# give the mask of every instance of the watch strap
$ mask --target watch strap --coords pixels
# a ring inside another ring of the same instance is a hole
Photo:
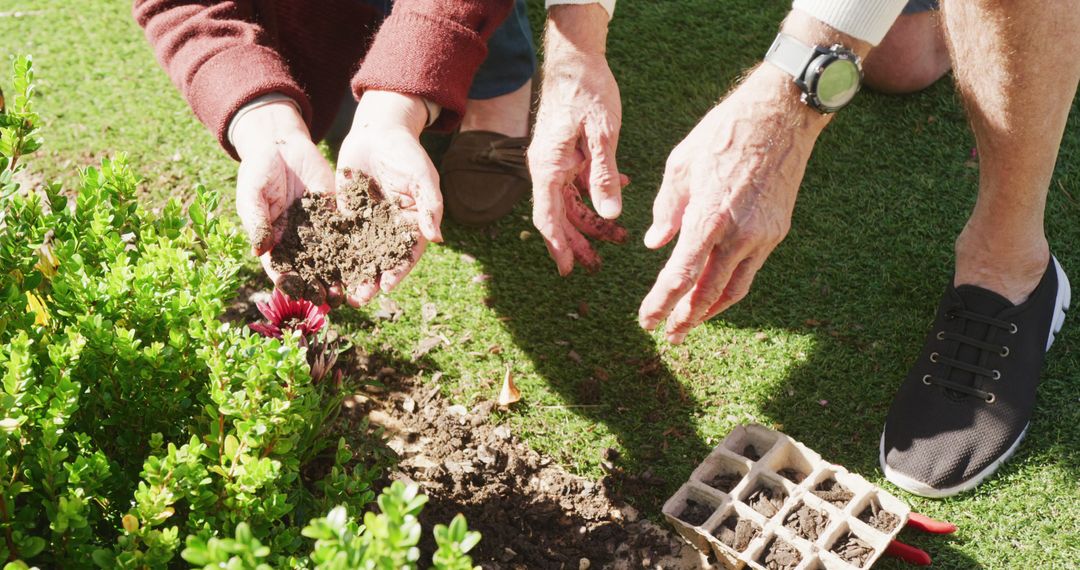
[[[780,32],[765,55],[765,60],[789,74],[796,80],[801,80],[807,67],[817,54],[815,48],[806,44],[794,37]]]

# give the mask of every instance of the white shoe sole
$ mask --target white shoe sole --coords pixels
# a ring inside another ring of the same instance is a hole
[[[952,496],[973,489],[997,471],[996,470],[1013,456],[1029,429],[1029,422],[1020,434],[1003,455],[970,479],[959,485],[947,488],[935,488],[891,468],[885,462],[884,431],[879,441],[879,462],[887,480],[903,490],[916,495],[929,498],[942,498]],[[1066,312],[1069,308],[1071,300],[1071,287],[1068,279],[1056,258],[1052,258],[1054,263],[1058,279],[1057,301],[1046,345],[1047,352],[1055,340],[1056,334],[1060,332],[1064,322]]]

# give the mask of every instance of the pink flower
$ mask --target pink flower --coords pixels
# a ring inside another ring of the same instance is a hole
[[[265,337],[282,338],[282,330],[299,330],[304,337],[314,334],[322,328],[326,323],[325,315],[329,312],[329,306],[325,304],[318,306],[304,299],[293,300],[276,288],[269,303],[257,303],[258,309],[268,321],[249,324],[249,328]]]

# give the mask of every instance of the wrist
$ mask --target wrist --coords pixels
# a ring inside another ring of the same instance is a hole
[[[427,125],[429,114],[429,109],[423,98],[418,96],[386,91],[366,91],[361,97],[354,116],[353,126],[364,128],[375,126],[404,128],[417,138]]]
[[[598,2],[593,4],[575,5],[571,4],[552,6],[548,14],[549,23],[545,35],[545,54],[563,59],[572,58],[605,57],[609,17],[607,12]]]
[[[256,107],[242,110],[233,120],[229,134],[230,140],[242,160],[257,148],[265,146],[269,142],[273,142],[297,135],[310,139],[309,131],[294,101],[284,99],[261,103]]]
[[[790,127],[798,131],[811,132],[816,137],[832,119],[833,114],[823,114],[812,108],[802,100],[803,92],[795,83],[791,76],[777,67],[767,63],[763,63],[753,70],[739,87],[751,89],[767,99],[776,111],[790,118]]]

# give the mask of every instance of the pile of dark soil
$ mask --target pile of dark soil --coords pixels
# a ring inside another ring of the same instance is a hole
[[[353,408],[352,414],[365,413],[372,423],[384,429],[401,460],[392,478],[417,482],[430,499],[420,518],[426,530],[449,521],[458,513],[465,513],[470,529],[482,532],[482,541],[470,554],[483,569],[671,568],[682,569],[707,567],[700,554],[673,532],[645,518],[601,484],[568,473],[518,440],[507,426],[495,424],[492,419],[493,402],[483,402],[471,408],[447,403],[440,395],[438,384],[424,385],[412,378],[397,378],[392,375],[381,379],[386,388],[359,398],[362,402]],[[427,531],[420,548],[427,558],[436,546]],[[714,509],[702,504],[706,519]]]
[[[761,528],[751,520],[741,518],[735,515],[731,515],[724,520],[714,533],[714,535],[719,541],[733,549],[740,552],[744,551],[755,538],[761,534]]]
[[[804,503],[791,512],[785,517],[784,526],[791,529],[799,535],[808,540],[813,541],[817,540],[824,532],[828,524],[829,519],[827,514],[812,508]]]
[[[747,458],[754,461],[760,460],[762,455],[758,451],[752,444],[747,444],[744,448],[740,454]]]
[[[787,542],[779,538],[774,538],[765,549],[757,562],[769,570],[793,570],[798,566],[802,559],[801,555],[796,548]]]
[[[848,532],[837,540],[830,550],[848,563],[860,568],[864,566],[866,562],[873,553],[873,548],[868,544],[851,533]]]
[[[881,508],[876,501],[871,501],[869,505],[858,515],[858,518],[872,527],[884,533],[889,533],[895,529],[900,520],[898,516]]]
[[[735,473],[726,473],[722,472],[717,474],[706,483],[711,487],[726,493],[730,493],[734,488],[742,480],[742,475]]]
[[[808,475],[793,468],[784,468],[786,469],[779,470],[778,474],[792,482],[798,484],[802,482]]]
[[[284,217],[287,225],[279,242],[271,252],[271,265],[276,271],[288,275],[276,285],[292,298],[303,298],[321,304],[326,287],[340,282],[349,290],[364,282],[371,282],[382,273],[400,266],[411,258],[413,249],[417,242],[417,227],[404,218],[399,208],[383,197],[373,181],[357,173],[346,187],[338,190],[347,211],[339,211],[334,195],[327,194],[310,194],[293,203]]]
[[[688,499],[683,510],[677,517],[692,526],[699,526],[705,523],[715,510],[707,505]]]
[[[835,479],[830,477],[817,485],[813,492],[815,495],[841,509],[845,507],[853,498],[854,494]]]
[[[776,515],[782,507],[788,494],[781,489],[762,484],[759,484],[750,494],[744,502],[753,509],[768,518]]]

